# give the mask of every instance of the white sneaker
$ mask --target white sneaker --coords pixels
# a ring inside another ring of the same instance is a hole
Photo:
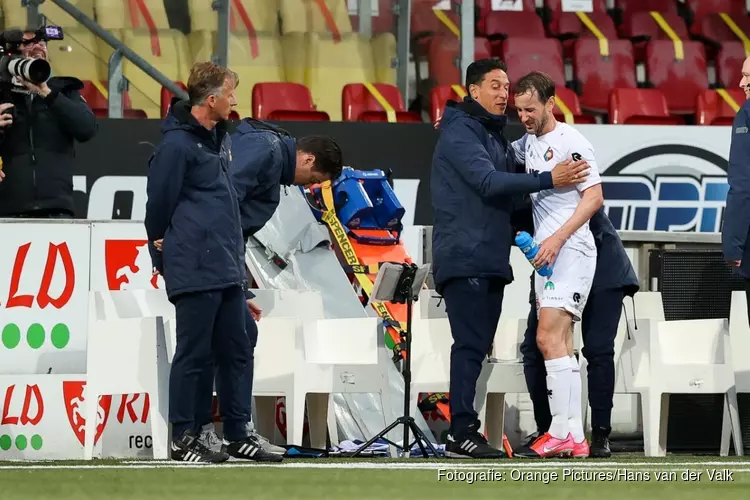
[[[212,423],[202,426],[201,431],[197,439],[201,444],[210,450],[217,453],[222,451],[222,440],[218,436]]]
[[[250,435],[254,437],[258,442],[263,450],[267,452],[281,455],[285,454],[287,450],[284,448],[273,444],[266,438],[260,435],[254,428],[252,424],[248,424],[247,429]]]

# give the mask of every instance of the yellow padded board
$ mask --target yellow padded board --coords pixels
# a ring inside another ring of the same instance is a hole
[[[267,34],[278,34],[278,18],[279,12],[278,0],[241,0],[241,4],[244,8],[250,19],[256,32]],[[212,2],[208,0],[189,0],[189,10],[191,21],[191,31],[203,30],[210,31],[217,31],[218,15],[212,8]],[[248,32],[240,16],[234,8],[235,0],[230,0],[230,12],[234,12],[235,22],[235,31],[242,32]]]
[[[341,41],[336,42],[329,37],[324,37],[314,33],[308,33],[308,43],[306,82],[318,110],[327,112],[333,122],[342,120],[341,103],[342,88],[348,83],[377,82],[370,40],[361,38],[356,32],[343,37]]]
[[[104,28],[109,30],[114,29],[133,29],[136,25],[140,28],[148,28],[145,17],[139,8],[135,8],[137,19],[131,19],[130,0],[95,0],[94,4],[97,22]],[[147,9],[157,29],[169,29],[169,24],[163,0],[142,0]],[[210,0],[206,0],[209,4]]]
[[[281,21],[283,33],[302,32],[310,32],[322,34],[331,32],[316,0],[280,0]],[[352,32],[352,26],[345,0],[325,0],[326,5],[331,13],[339,32],[343,35]]]

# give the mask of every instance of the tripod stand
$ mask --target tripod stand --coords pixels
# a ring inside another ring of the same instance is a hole
[[[436,451],[421,429],[417,425],[415,419],[409,414],[411,385],[411,338],[412,310],[413,302],[418,299],[419,292],[427,278],[428,267],[420,267],[415,264],[393,263],[385,263],[381,267],[374,285],[371,301],[387,301],[399,304],[406,303],[407,313],[406,330],[400,332],[401,339],[404,343],[406,357],[402,360],[403,366],[402,372],[404,380],[404,403],[403,416],[399,417],[393,422],[360,447],[351,457],[355,457],[368,448],[376,441],[381,438],[404,453],[404,457],[408,458],[413,444],[409,440],[409,430],[413,432],[415,439],[424,457],[429,458],[425,446],[431,451],[434,457],[438,456]],[[403,426],[403,441],[401,447],[385,437],[389,432],[399,426]]]

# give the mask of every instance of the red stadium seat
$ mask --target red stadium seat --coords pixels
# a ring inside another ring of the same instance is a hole
[[[330,121],[330,117],[326,112],[316,111],[310,90],[304,85],[296,83],[280,82],[265,82],[255,84],[252,93],[252,101],[253,117],[262,120],[293,121]]]
[[[392,32],[396,26],[393,11],[393,0],[378,0],[378,15],[374,15],[371,17],[372,23],[372,34],[375,35],[383,33]],[[351,15],[350,18],[352,25],[352,29],[355,33],[359,31],[359,20],[358,15]]]
[[[492,11],[492,0],[476,0],[475,7],[475,16],[477,19],[477,34],[483,36],[489,35],[488,21],[492,17],[498,17],[501,13],[503,18],[517,22],[524,22],[531,19],[528,16],[529,13],[536,14],[536,0],[523,0],[523,4],[522,11]],[[541,20],[537,15],[537,19],[541,22]]]
[[[676,0],[615,0],[615,10],[617,17],[621,16],[623,21],[629,15],[636,12],[643,12],[654,11],[662,13],[678,13],[678,6]]]
[[[552,36],[560,36],[565,34],[562,28],[567,30],[578,28],[580,31],[580,26],[577,13],[571,12],[562,12],[562,0],[545,0],[543,12],[548,23],[549,31]],[[593,12],[586,14],[590,17],[595,16],[602,22],[606,22],[599,19],[599,14],[607,15],[606,4],[606,0],[593,0]],[[582,31],[588,31],[584,26]],[[597,25],[601,31],[601,26]]]
[[[609,124],[616,124],[674,125],[679,125],[684,123],[683,119],[678,116],[671,115],[667,105],[667,101],[663,93],[657,89],[614,89],[610,95],[609,112]]]
[[[508,12],[495,11],[489,13],[485,21],[487,39],[489,39],[492,47],[492,54],[497,56],[503,59],[502,48],[502,41],[508,38],[516,37],[535,38],[545,38],[546,35],[544,26],[540,17],[534,11]]]
[[[511,82],[515,82],[526,74],[535,71],[543,71],[550,76],[558,88],[566,87],[566,81],[564,71],[562,50],[560,42],[554,39],[545,39],[513,38],[506,40],[503,44],[504,59],[508,68],[508,75]],[[511,94],[509,102],[510,107],[513,107],[513,97]]]
[[[704,48],[700,42],[683,42],[684,59],[680,60],[675,60],[674,45],[671,41],[651,41],[647,47],[646,68],[647,80],[653,87],[664,90],[670,111],[677,114],[694,114],[696,98],[699,92],[708,88],[708,82],[706,62]]]
[[[696,123],[699,125],[732,125],[736,112],[732,106],[715,90],[707,90],[698,94],[696,109]],[[739,89],[728,89],[726,91],[736,104],[741,107],[746,98],[743,90]]]
[[[454,36],[445,36],[439,35],[432,38],[427,56],[430,77],[435,85],[449,85],[462,82],[463,79],[460,70],[456,65],[460,51],[460,41]],[[486,38],[481,38],[477,37],[475,40],[475,48],[474,59],[491,58],[491,48],[489,42]]]
[[[687,0],[686,4],[689,10],[690,25],[689,26],[691,34],[698,35],[703,35],[703,28],[707,27],[715,32],[717,29],[721,31],[721,24],[725,23],[719,18],[718,13],[728,13],[737,24],[747,15],[744,0]],[[715,22],[707,20],[716,18]]]
[[[598,40],[582,39],[576,41],[574,49],[573,66],[580,95],[581,106],[585,109],[600,113],[606,113],[609,106],[609,93],[616,88],[633,88],[637,87],[635,65],[631,44],[623,40],[613,40],[609,42],[609,57],[601,57]]]
[[[106,118],[109,116],[108,103],[108,98],[90,81],[83,81],[84,88],[80,91],[82,96],[97,117]],[[123,94],[123,118],[147,118],[145,111],[132,109],[130,98],[127,90]],[[109,81],[100,81],[101,86],[106,90]]]
[[[174,95],[170,90],[165,87],[162,87],[161,92],[160,100],[161,114],[161,119],[166,117]],[[178,87],[187,92],[187,86],[181,82],[174,82]]]
[[[410,30],[415,52],[422,56],[427,54],[434,36],[447,36],[456,38],[456,36],[435,14],[433,8],[440,0],[412,0],[410,26]],[[456,13],[452,11],[442,10],[442,14],[455,24],[455,26],[460,27],[460,19]]]
[[[445,85],[433,87],[430,91],[430,119],[433,123],[439,120],[442,116],[446,102],[450,100],[457,101],[463,101],[462,95],[466,95],[466,89],[461,85],[456,84],[454,85]],[[459,90],[463,93],[460,95],[456,90]]]
[[[648,11],[639,11],[626,15],[619,29],[620,37],[629,39],[633,42],[635,59],[640,62],[645,60],[647,42],[653,40],[670,40],[669,36],[664,31]],[[665,21],[680,39],[685,40],[690,40],[688,29],[683,18],[675,12],[666,12],[661,14]]]
[[[563,41],[563,49],[566,59],[572,57],[574,43],[577,38],[592,38],[596,39],[596,35],[573,13],[563,13],[558,24],[558,35]],[[610,40],[614,40],[618,39],[618,32],[612,19],[606,12],[594,12],[587,14],[590,20],[606,39]]]
[[[709,42],[713,42],[719,44],[729,41],[738,41],[739,39],[719,14],[710,14],[699,20],[693,24],[695,34],[699,35]],[[750,33],[750,19],[745,15],[730,14],[730,18],[744,34]]]
[[[562,109],[559,106],[559,100],[567,107],[567,111],[572,115],[573,123],[583,124],[584,123],[593,124],[597,123],[595,117],[591,115],[587,115],[583,114],[578,97],[573,90],[563,87],[558,87],[556,90],[556,95],[558,102],[553,110],[554,116],[560,121],[566,121],[566,116]]]
[[[346,84],[342,91],[342,116],[344,121],[384,122],[388,120],[386,111],[364,84]],[[422,122],[420,115],[415,112],[409,112],[405,110],[402,96],[397,86],[375,82],[374,87],[391,106],[396,113],[396,121],[401,122]]]
[[[746,57],[744,47],[742,42],[724,42],[716,58],[716,80],[719,85],[725,88],[733,88],[738,85],[741,78],[742,66]]]

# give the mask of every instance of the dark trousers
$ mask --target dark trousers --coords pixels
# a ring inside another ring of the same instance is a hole
[[[445,283],[442,292],[454,342],[451,349],[450,362],[450,384],[449,389],[451,420],[451,435],[461,437],[470,432],[478,431],[479,424],[474,406],[476,386],[481,370],[481,365],[491,349],[501,312],[505,283],[499,280],[476,278],[458,278]]]
[[[254,350],[257,343],[258,335],[258,328],[246,305],[245,310],[245,327],[250,345],[250,349],[249,358],[243,375],[238,380],[240,388],[240,396],[242,399],[242,405],[246,418],[245,423],[251,422],[252,400],[252,389],[254,373]],[[197,405],[196,410],[196,425],[201,426],[211,423],[213,419],[211,410],[215,376],[218,376],[214,363],[211,361],[202,374],[199,383],[199,397],[203,398],[202,402]]]
[[[250,354],[250,346],[245,329],[245,312],[247,308],[243,291],[239,286],[221,290],[190,293],[179,296],[175,301],[177,344],[170,375],[170,401],[169,420],[173,427],[172,438],[177,439],[186,431],[196,432],[201,423],[196,421],[199,405],[203,406],[202,412],[211,411],[212,386],[206,388],[202,377],[207,370],[214,371],[210,364],[215,362],[221,415],[223,419],[225,437],[229,440],[238,440],[245,437],[246,414],[240,381],[245,372]]]
[[[589,401],[592,414],[591,424],[593,428],[610,429],[615,379],[614,344],[622,309],[624,294],[622,289],[594,291],[590,294],[582,316],[582,338],[584,346],[582,352],[587,361]],[[538,321],[535,304],[531,304],[525,336],[521,348],[527,385],[533,405],[537,430],[542,433],[548,430],[552,420],[546,386],[546,371],[543,357],[537,346],[536,339]]]
[[[748,322],[750,325],[750,279],[745,279],[745,285],[746,299],[748,315]]]

